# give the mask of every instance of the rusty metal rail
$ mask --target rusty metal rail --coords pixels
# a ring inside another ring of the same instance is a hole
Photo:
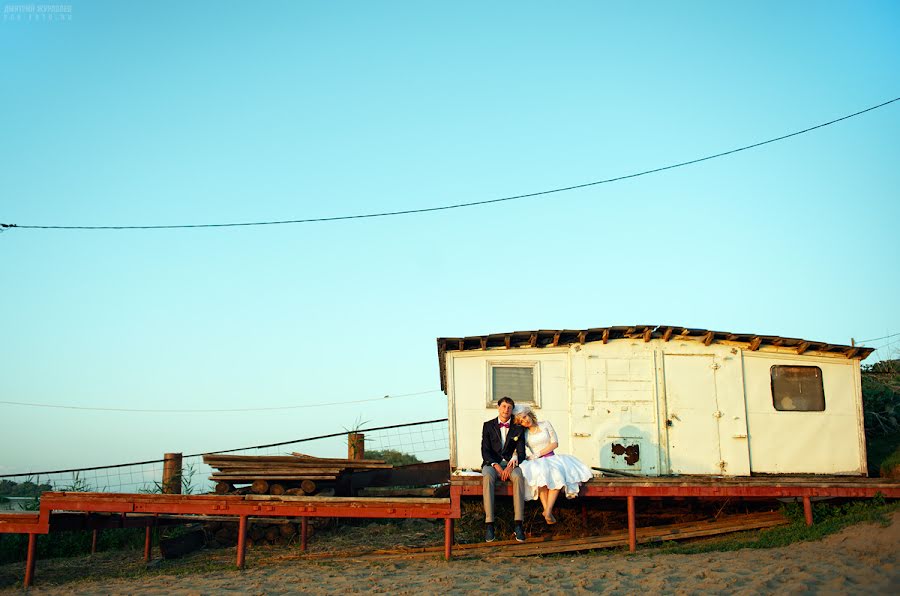
[[[20,533],[29,535],[24,586],[30,586],[34,576],[36,535],[51,532],[51,520],[74,512],[120,514],[124,526],[146,526],[145,559],[150,559],[150,534],[160,515],[210,515],[236,518],[239,523],[237,566],[243,568],[248,517],[301,517],[301,550],[305,550],[307,517],[363,518],[410,518],[441,519],[445,520],[444,557],[451,559],[453,540],[453,520],[460,517],[462,496],[482,496],[481,476],[455,476],[451,478],[450,498],[397,498],[242,495],[179,495],[49,492],[42,495],[39,513],[0,514],[0,533]],[[796,498],[802,500],[807,524],[813,524],[811,497],[870,498],[880,494],[887,498],[900,498],[900,482],[877,479],[838,477],[782,477],[727,478],[683,477],[594,479],[582,486],[580,496],[592,498],[625,498],[627,503],[629,548],[634,552],[637,542],[635,503],[637,498],[682,497],[705,498]],[[496,495],[511,495],[510,483],[497,483]],[[93,517],[88,516],[84,527],[90,530]]]
[[[239,524],[236,566],[244,567],[247,523],[249,517],[301,517],[301,551],[306,547],[307,517],[365,518],[406,518],[445,519],[444,557],[450,559],[453,537],[453,520],[460,518],[460,500],[448,498],[373,498],[248,495],[240,496],[214,495],[184,495],[48,492],[41,495],[39,513],[0,515],[0,533],[26,533],[29,537],[24,585],[29,588],[34,578],[36,535],[50,533],[52,516],[74,512],[105,513],[140,516],[146,529],[144,558],[150,560],[150,537],[156,516],[163,514],[228,516],[236,518]]]
[[[891,480],[836,476],[826,477],[791,476],[741,477],[728,478],[692,477],[596,478],[582,485],[579,496],[599,498],[626,498],[630,551],[635,552],[637,543],[636,530],[635,502],[637,498],[687,497],[700,498],[795,498],[802,499],[807,526],[813,524],[811,497],[871,498],[879,494],[887,498],[900,498],[900,482]],[[451,481],[451,497],[457,499],[462,496],[482,496],[482,480],[479,476],[452,476]],[[497,483],[494,494],[511,496],[512,488],[510,482]]]

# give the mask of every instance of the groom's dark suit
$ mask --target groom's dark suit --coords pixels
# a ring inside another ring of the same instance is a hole
[[[512,457],[513,453],[517,454],[520,463],[526,460],[524,427],[512,423],[510,418],[510,424],[505,444],[501,443],[501,432],[498,417],[485,422],[483,426],[481,446],[481,451],[483,459],[482,466],[491,466],[495,463],[499,464],[502,460],[508,462]]]
[[[510,418],[506,442],[502,442],[498,417],[485,422],[483,426],[481,448],[483,460],[482,465],[483,487],[483,501],[485,513],[485,521],[491,524],[494,520],[494,495],[495,487],[500,475],[492,465],[497,464],[504,468],[516,453],[518,463],[526,461],[525,441],[525,428],[512,423]],[[509,478],[513,486],[514,518],[517,523],[523,521],[524,511],[525,481],[520,468],[517,466],[512,469]]]

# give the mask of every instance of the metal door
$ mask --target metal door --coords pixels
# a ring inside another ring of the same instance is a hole
[[[668,445],[671,472],[678,474],[722,474],[719,423],[721,415],[718,408],[716,385],[716,370],[718,366],[713,355],[678,355],[666,354],[664,358],[664,373],[665,377]]]

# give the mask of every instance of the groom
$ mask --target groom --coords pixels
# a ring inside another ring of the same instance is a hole
[[[511,398],[504,396],[498,401],[498,417],[487,421],[483,425],[481,448],[482,455],[483,497],[486,524],[485,539],[488,543],[495,539],[494,524],[494,506],[495,486],[497,481],[512,481],[513,491],[515,530],[515,539],[519,542],[526,541],[523,527],[524,509],[525,481],[518,464],[526,459],[525,444],[525,428],[512,422],[512,411],[515,404]]]

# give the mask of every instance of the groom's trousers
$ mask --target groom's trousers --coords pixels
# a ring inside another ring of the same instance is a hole
[[[491,466],[483,466],[482,470],[483,482],[483,500],[485,515],[485,523],[492,523],[494,520],[494,511],[495,487],[497,482],[502,482],[499,478],[499,473]],[[512,483],[513,489],[514,517],[515,521],[524,521],[525,480],[520,468],[517,466],[511,471],[509,479]],[[505,468],[508,462],[504,461],[500,463],[501,467]]]

